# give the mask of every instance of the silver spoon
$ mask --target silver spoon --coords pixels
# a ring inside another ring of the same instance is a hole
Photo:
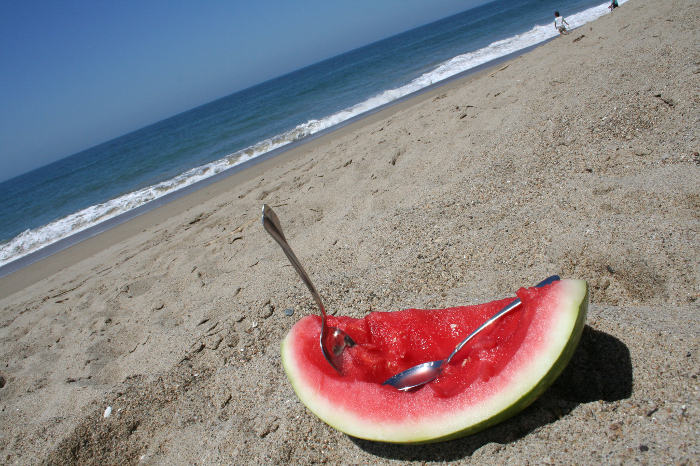
[[[456,353],[460,351],[467,342],[495,321],[520,305],[521,303],[520,299],[515,299],[474,331],[458,344],[449,356],[445,360],[432,361],[420,364],[412,367],[395,375],[383,382],[383,385],[390,385],[399,390],[406,391],[423,385],[437,378],[444,368],[449,363]],[[535,285],[538,287],[542,287],[560,279],[556,274]]]
[[[311,293],[322,314],[322,327],[319,341],[322,352],[325,358],[329,363],[338,373],[342,373],[340,367],[340,356],[345,348],[354,346],[355,343],[350,336],[340,329],[336,327],[329,327],[326,323],[326,313],[320,296],[298,259],[287,242],[281,227],[279,219],[270,206],[264,204],[262,208],[262,222],[264,228],[281,247],[287,257]],[[326,348],[326,344],[330,349],[330,354]]]

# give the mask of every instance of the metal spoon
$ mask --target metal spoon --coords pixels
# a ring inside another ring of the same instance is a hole
[[[460,351],[467,342],[495,321],[520,305],[521,303],[520,299],[515,299],[474,331],[458,344],[452,352],[446,359],[442,360],[428,362],[417,365],[397,374],[383,382],[383,385],[391,385],[399,390],[406,391],[423,385],[437,378],[444,368],[449,363],[456,353]],[[535,285],[538,287],[542,287],[560,279],[556,274]]]
[[[281,247],[287,257],[311,293],[322,314],[322,327],[319,341],[322,352],[325,358],[329,363],[338,373],[342,373],[340,366],[340,356],[345,348],[354,346],[355,344],[351,337],[339,328],[327,326],[326,321],[326,313],[320,296],[298,259],[287,242],[281,227],[279,219],[272,209],[265,203],[262,208],[262,219],[263,227]],[[327,351],[326,345],[330,348],[330,352]]]

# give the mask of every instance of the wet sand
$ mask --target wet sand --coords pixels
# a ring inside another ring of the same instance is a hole
[[[0,423],[0,458],[6,463],[315,463],[473,462],[478,463],[696,463],[698,459],[699,248],[700,162],[698,147],[699,5],[694,0],[630,0],[615,12],[510,61],[415,97],[166,205],[0,280]],[[513,290],[554,273],[587,280],[592,296],[588,324],[572,362],[554,386],[521,414],[483,433],[441,444],[418,446],[389,445],[353,439],[323,424],[299,403],[280,366],[279,343],[298,317],[317,312],[307,291],[258,221],[261,203],[272,204],[284,224],[285,232],[331,311],[361,318],[370,311],[471,304],[513,295]]]

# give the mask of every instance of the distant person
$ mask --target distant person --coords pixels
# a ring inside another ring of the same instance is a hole
[[[570,26],[569,25],[564,18],[560,15],[558,11],[554,11],[555,20],[554,25],[560,34],[568,34],[568,31],[566,26]]]
[[[619,5],[618,0],[611,0],[611,3],[608,8],[609,8],[611,11],[620,6]]]

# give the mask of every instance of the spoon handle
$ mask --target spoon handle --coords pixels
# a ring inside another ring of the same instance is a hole
[[[298,274],[311,293],[317,305],[320,309],[325,320],[326,313],[320,296],[300,262],[287,242],[281,227],[280,221],[274,211],[265,203],[262,209],[262,222],[264,228],[281,247],[283,251]]]
[[[475,336],[498,319],[517,307],[521,304],[521,300],[518,298],[513,301],[485,322],[459,343],[445,361],[445,364],[449,364],[450,360],[454,357],[456,353],[460,351],[467,342],[468,342]],[[558,275],[553,275],[544,280],[536,285],[534,287],[540,288],[561,279]]]

